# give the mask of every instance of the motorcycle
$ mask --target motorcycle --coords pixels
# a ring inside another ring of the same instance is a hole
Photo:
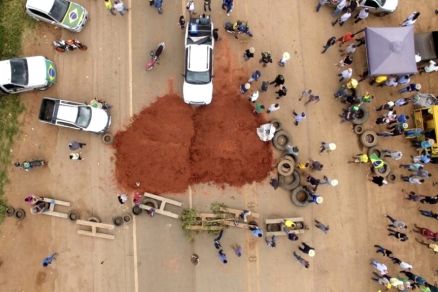
[[[253,37],[253,35],[248,26],[247,22],[237,21],[234,24],[230,22],[225,22],[224,27],[225,30],[229,33],[234,34],[235,38],[237,39],[239,34],[245,34],[250,37]]]
[[[53,41],[53,47],[54,45],[56,51],[61,52],[72,51],[77,49],[82,50],[87,50],[88,47],[87,46],[82,44],[79,40],[74,39],[71,39],[67,40],[57,40]]]
[[[32,169],[36,167],[42,167],[47,165],[48,163],[47,161],[43,160],[32,160],[30,161],[23,161],[22,163],[18,162],[17,161],[14,165],[18,168],[21,168],[26,171],[30,171]]]
[[[154,52],[154,50],[150,51],[150,54],[151,58],[147,64],[146,63],[145,69],[148,71],[154,69],[155,65],[158,64],[159,59],[165,47],[165,43],[163,42],[161,42],[158,46]]]

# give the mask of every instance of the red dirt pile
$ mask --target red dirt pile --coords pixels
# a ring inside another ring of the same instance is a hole
[[[141,182],[140,190],[158,194],[170,192],[175,193],[184,192],[190,184],[211,182],[220,185],[228,184],[232,186],[239,186],[256,181],[262,181],[272,169],[272,152],[270,144],[261,142],[256,133],[256,128],[265,122],[263,118],[252,113],[252,106],[239,92],[239,85],[248,77],[243,71],[232,66],[232,59],[227,48],[219,46],[216,51],[215,70],[216,75],[214,83],[215,90],[212,105],[194,109],[183,103],[182,99],[173,93],[158,98],[158,100],[135,116],[127,129],[116,134],[114,144],[116,151],[116,175],[118,183],[125,189],[132,190],[137,182]]]

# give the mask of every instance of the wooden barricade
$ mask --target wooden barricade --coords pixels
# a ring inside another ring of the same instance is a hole
[[[42,198],[43,201],[49,203],[49,210],[45,211],[39,214],[53,216],[66,219],[68,218],[68,213],[61,212],[55,211],[54,210],[57,205],[61,206],[70,207],[70,202],[52,199],[50,198]]]
[[[144,195],[145,197],[153,199],[158,202],[158,208],[154,211],[158,214],[159,214],[173,218],[178,219],[179,215],[175,213],[165,210],[166,203],[167,204],[173,205],[181,208],[182,204],[182,203],[177,201],[160,196],[148,193],[145,192]],[[144,204],[140,204],[139,207],[145,210],[151,210],[153,207]]]
[[[116,227],[112,224],[107,224],[101,223],[82,220],[77,220],[76,223],[77,224],[83,227],[85,227],[90,230],[78,230],[77,233],[81,235],[85,235],[88,236],[101,238],[106,239],[110,239],[114,240],[115,236],[111,234],[101,233],[103,232],[98,232],[98,229],[112,230]]]
[[[283,229],[283,223],[285,220],[289,220],[295,223],[295,227],[288,231],[297,234],[302,234],[307,228],[302,217],[298,217],[296,218],[287,218],[271,219],[267,219],[265,220],[266,230],[266,236],[287,236],[287,234]]]

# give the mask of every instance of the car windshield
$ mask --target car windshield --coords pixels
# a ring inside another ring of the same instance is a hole
[[[211,80],[210,71],[195,72],[193,71],[187,70],[186,75],[186,82],[193,84],[206,84],[210,82]]]
[[[85,106],[79,106],[78,115],[76,122],[76,125],[82,128],[86,128],[90,124],[92,113],[91,109],[89,107]]]
[[[384,6],[386,1],[387,0],[374,0],[370,1],[366,1],[369,3],[370,2],[374,2],[378,3],[380,7]]]
[[[22,85],[24,86],[28,84],[28,67],[27,60],[22,58],[18,59],[14,59],[10,60],[11,68],[11,83],[18,85]]]
[[[63,22],[62,21],[68,10],[70,3],[70,2],[63,0],[55,0],[52,9],[50,10],[49,15],[59,22]]]

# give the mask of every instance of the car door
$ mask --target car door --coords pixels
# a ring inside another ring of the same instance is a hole
[[[42,12],[38,10],[32,8],[28,8],[29,13],[35,18],[38,20],[40,20],[51,24],[59,26],[59,25],[55,20],[45,13]]]

